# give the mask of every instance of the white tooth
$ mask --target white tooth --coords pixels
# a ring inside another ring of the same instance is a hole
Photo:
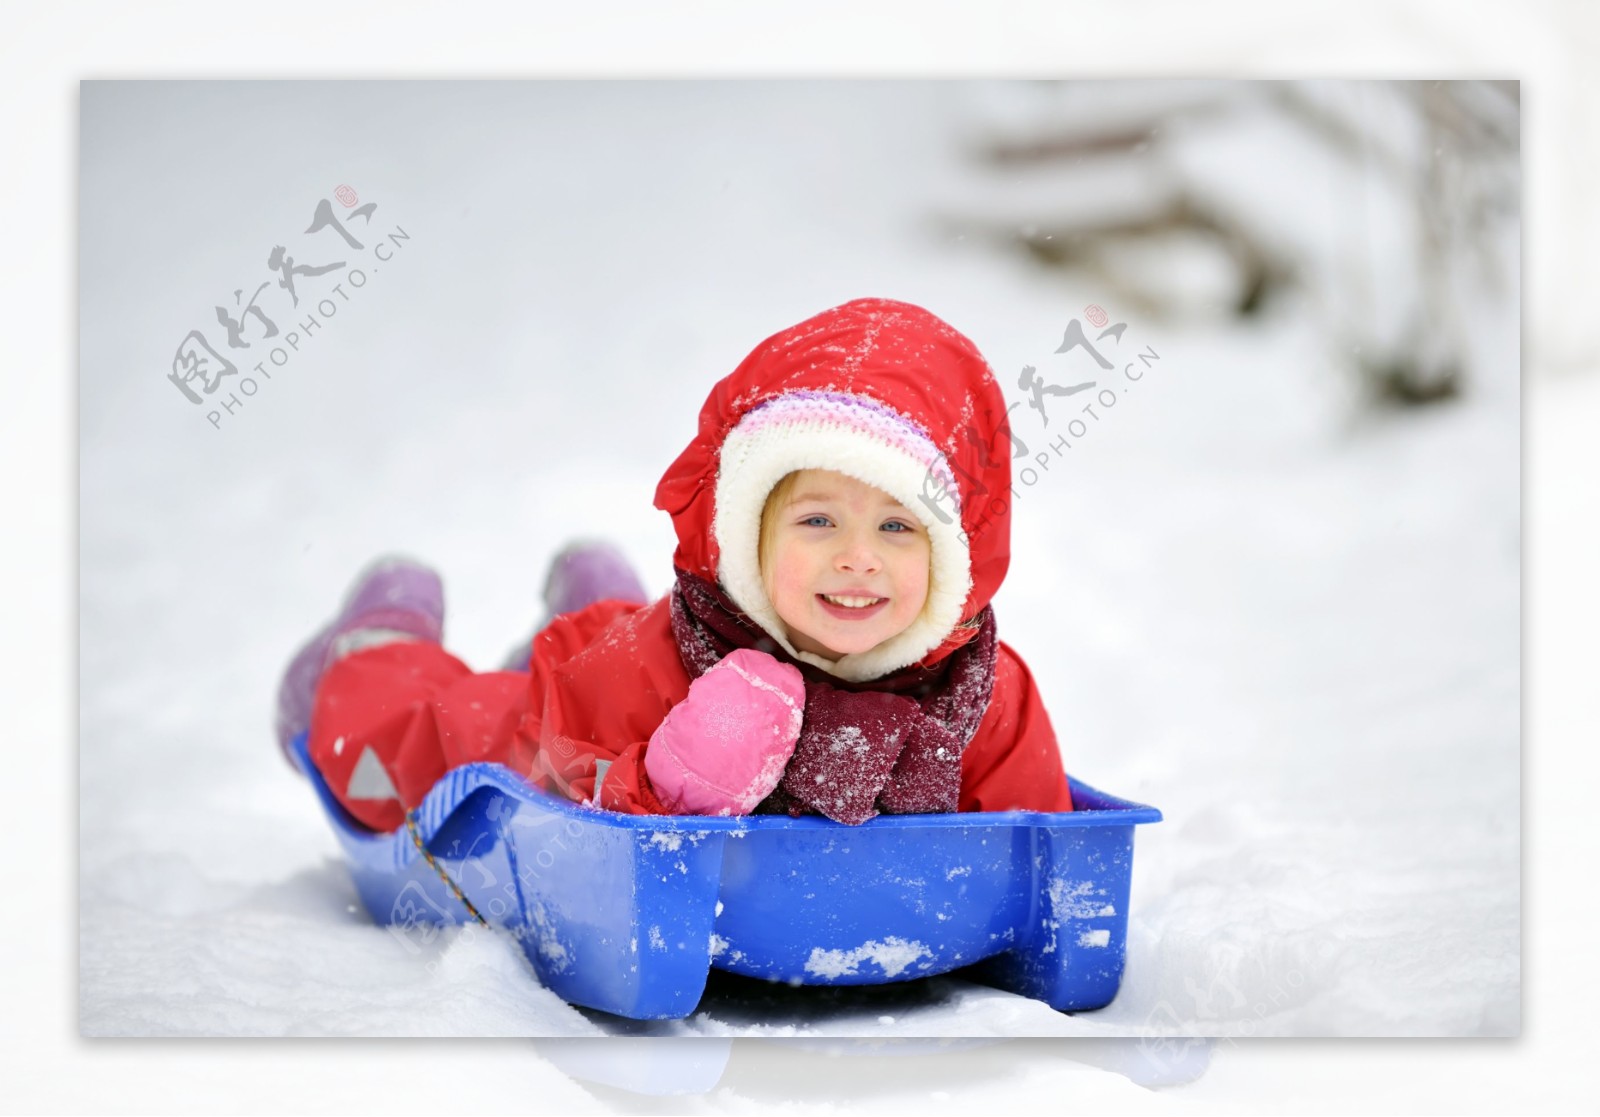
[[[852,597],[839,597],[831,595],[823,595],[825,599],[833,603],[852,608],[859,608],[869,606],[882,599],[874,598]]]

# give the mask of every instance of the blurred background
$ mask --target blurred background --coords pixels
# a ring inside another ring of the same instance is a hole
[[[1018,475],[1010,576],[994,602],[1001,635],[1034,670],[1073,775],[1166,813],[1138,836],[1125,986],[1110,1008],[1070,1017],[952,976],[861,994],[775,997],[743,987],[714,990],[698,1016],[652,1036],[1124,1036],[1131,1065],[1173,1067],[1169,1036],[1515,1035],[1520,1027],[1519,720],[1520,108],[1517,82],[90,82],[82,85],[80,380],[80,1020],[85,1035],[334,1034],[605,1035],[619,1027],[539,990],[512,942],[445,936],[429,971],[359,912],[330,832],[270,736],[280,669],[374,553],[401,550],[437,565],[447,585],[446,644],[476,669],[493,669],[536,620],[547,559],[576,534],[615,538],[657,594],[670,585],[671,521],[650,506],[656,480],[690,437],[703,395],[763,338],[826,307],[869,294],[923,304],[977,342],[1009,397],[1034,480]],[[177,355],[194,332],[238,371],[217,381]],[[1115,372],[1062,341],[1076,319]],[[1087,394],[1030,404],[1025,379]],[[1118,402],[1086,416],[1082,405],[1115,385]]]

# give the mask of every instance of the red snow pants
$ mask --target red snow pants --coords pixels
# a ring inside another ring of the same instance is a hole
[[[314,765],[339,796],[353,816],[375,830],[390,831],[403,824],[407,808],[417,805],[447,769],[490,757],[524,772],[532,770],[532,751],[518,742],[516,731],[527,705],[530,675],[516,671],[476,673],[437,644],[405,640],[355,652],[332,663],[319,682],[309,732],[309,754]]]

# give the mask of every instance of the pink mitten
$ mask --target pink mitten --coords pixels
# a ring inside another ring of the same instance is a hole
[[[800,670],[761,651],[738,648],[693,681],[684,700],[672,708],[650,739],[643,764],[660,801],[674,812],[703,815],[745,815],[775,788],[794,750],[803,723],[806,691]]]

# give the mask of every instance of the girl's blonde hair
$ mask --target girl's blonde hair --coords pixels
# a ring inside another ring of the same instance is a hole
[[[799,471],[790,471],[768,492],[761,515],[758,542],[758,565],[763,584],[770,600],[771,594],[771,571],[777,535],[779,511],[787,504],[799,479]]]

